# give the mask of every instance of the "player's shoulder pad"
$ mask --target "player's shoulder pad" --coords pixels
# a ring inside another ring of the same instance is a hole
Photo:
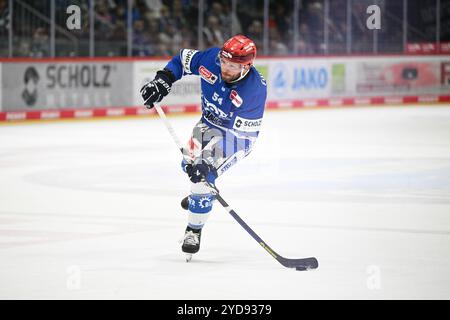
[[[213,48],[207,49],[203,51],[192,49],[180,49],[180,58],[184,73],[189,74],[195,73],[194,72],[195,65],[198,65],[199,61],[205,59],[211,59],[215,60],[217,56],[220,49],[215,47]]]
[[[188,74],[192,74],[191,67],[191,63],[194,57],[199,51],[194,49],[181,49],[180,52],[180,58],[184,73]]]

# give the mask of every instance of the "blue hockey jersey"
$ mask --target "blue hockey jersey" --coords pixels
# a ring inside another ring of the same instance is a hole
[[[228,84],[221,79],[220,63],[218,56],[220,48],[211,48],[204,51],[199,51],[191,49],[184,49],[167,64],[166,68],[171,70],[177,81],[183,76],[193,74],[201,77],[202,107],[202,121],[210,126],[221,130],[232,131],[237,137],[257,137],[261,126],[267,93],[266,83],[265,80],[256,69],[252,66],[248,74],[242,79],[234,83]]]
[[[234,83],[227,83],[221,79],[221,69],[218,56],[220,48],[212,48],[204,51],[199,51],[191,49],[184,49],[167,64],[165,68],[171,70],[177,81],[185,75],[197,75],[201,77],[202,107],[202,125],[196,124],[199,129],[203,125],[222,131],[224,139],[219,139],[219,149],[216,144],[210,148],[217,150],[221,150],[220,154],[214,152],[214,158],[206,160],[215,167],[218,175],[222,174],[241,159],[249,154],[259,133],[263,117],[267,92],[265,80],[253,66],[244,78]],[[201,140],[201,148],[207,148],[208,141]]]

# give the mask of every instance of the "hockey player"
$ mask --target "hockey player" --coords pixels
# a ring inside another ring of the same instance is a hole
[[[214,186],[216,179],[237,162],[249,154],[258,135],[262,121],[267,93],[265,80],[257,71],[253,65],[257,50],[253,41],[242,35],[236,35],[225,42],[222,48],[212,48],[202,51],[190,49],[182,49],[178,55],[172,58],[163,70],[158,71],[154,79],[142,87],[141,94],[147,107],[151,108],[169,94],[173,83],[186,75],[196,75],[201,77],[202,107],[202,117],[193,129],[192,135],[184,151],[190,161],[182,160],[182,167],[189,177],[191,184],[190,195],[182,200],[182,207],[189,210],[188,221],[181,250],[187,254],[187,261],[199,251],[202,229],[211,212],[214,196],[205,180]]]

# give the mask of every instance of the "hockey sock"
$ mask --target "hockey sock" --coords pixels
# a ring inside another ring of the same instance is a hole
[[[193,184],[192,183],[191,194],[189,197],[189,205],[188,209],[189,211],[188,220],[188,224],[190,228],[197,229],[201,229],[204,225],[209,217],[210,213],[212,209],[212,204],[214,199],[214,195],[209,192],[209,188],[202,182]]]

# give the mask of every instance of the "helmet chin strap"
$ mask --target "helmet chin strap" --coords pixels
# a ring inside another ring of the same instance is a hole
[[[237,79],[231,81],[228,83],[233,83],[238,81],[245,77],[246,75],[250,70],[250,68],[247,69],[247,70],[244,68],[242,68],[240,75]]]

